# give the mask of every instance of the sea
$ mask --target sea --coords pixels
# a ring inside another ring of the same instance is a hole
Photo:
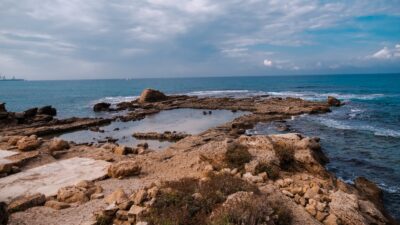
[[[264,95],[283,97],[296,97],[316,101],[325,101],[328,96],[334,96],[345,103],[343,107],[333,108],[331,113],[320,115],[302,115],[291,118],[287,123],[290,127],[290,132],[297,132],[310,136],[320,136],[323,150],[330,160],[326,167],[348,183],[352,183],[357,176],[363,176],[377,183],[384,192],[384,200],[387,209],[396,219],[400,220],[400,74],[359,74],[353,75],[274,76],[256,77],[247,76],[239,77],[176,78],[138,79],[81,80],[47,81],[14,81],[0,82],[0,102],[6,102],[6,106],[9,111],[22,111],[28,108],[47,105],[51,105],[57,108],[59,118],[65,118],[74,116],[85,117],[93,117],[98,116],[91,110],[93,105],[98,102],[109,102],[115,104],[122,101],[135,100],[144,88],[154,88],[169,94],[185,94],[197,96],[225,96],[238,98],[251,96]],[[270,134],[279,132],[271,128],[271,124],[259,124],[251,132],[255,134]]]

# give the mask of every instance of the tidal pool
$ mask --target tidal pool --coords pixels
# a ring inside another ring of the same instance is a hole
[[[77,143],[97,143],[106,140],[107,137],[118,139],[116,143],[129,146],[135,146],[140,143],[147,142],[152,149],[157,149],[164,148],[170,145],[172,143],[167,141],[147,140],[140,140],[131,136],[135,132],[157,132],[161,133],[167,131],[185,132],[189,134],[198,134],[210,128],[223,124],[247,113],[239,111],[235,112],[232,112],[228,110],[211,110],[189,109],[177,109],[162,111],[160,113],[148,116],[142,120],[126,122],[116,121],[107,126],[99,127],[103,132],[98,132],[87,130],[72,132],[61,135],[60,138]],[[208,112],[205,116],[203,112]]]

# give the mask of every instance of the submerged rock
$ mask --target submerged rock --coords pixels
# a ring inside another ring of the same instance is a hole
[[[0,103],[0,112],[7,112],[5,105],[5,103]]]
[[[139,97],[139,102],[142,103],[151,102],[155,102],[162,101],[167,99],[167,96],[163,93],[157,90],[151,89],[145,89],[141,94],[140,99]]]
[[[337,107],[341,105],[341,101],[336,98],[332,96],[328,96],[327,101],[330,106],[334,106]]]

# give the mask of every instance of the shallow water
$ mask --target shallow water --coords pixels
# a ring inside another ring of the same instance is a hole
[[[152,149],[164,148],[170,145],[172,142],[164,141],[162,142],[154,140],[139,140],[131,136],[135,132],[157,132],[161,133],[165,131],[171,131],[184,132],[190,134],[198,134],[208,129],[225,123],[246,113],[238,111],[234,113],[228,110],[206,110],[212,112],[211,114],[203,115],[204,110],[194,109],[175,109],[173,110],[161,111],[160,113],[148,116],[142,120],[136,121],[124,122],[118,121],[114,122],[109,125],[101,127],[104,133],[96,132],[88,130],[74,132],[61,135],[60,138],[78,143],[85,143],[96,142],[99,140],[103,140],[107,137],[110,137],[118,139],[117,143],[129,146],[135,146],[140,143],[147,142]]]

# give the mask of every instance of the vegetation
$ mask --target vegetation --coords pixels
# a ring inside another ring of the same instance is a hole
[[[269,179],[276,180],[278,177],[279,179],[279,174],[280,170],[279,166],[276,165],[271,163],[264,162],[260,162],[255,168],[255,173],[257,174],[265,172],[267,173]]]
[[[252,158],[251,154],[249,152],[247,147],[243,145],[239,144],[235,142],[231,142],[233,143],[229,143],[227,149],[225,153],[224,160],[230,168],[237,168],[242,169],[246,163],[250,162]]]
[[[182,225],[207,224],[208,217],[217,206],[225,201],[228,196],[239,191],[249,191],[257,193],[259,192],[257,188],[241,179],[225,174],[211,174],[203,181],[191,178],[185,178],[178,181],[168,182],[164,184],[155,202],[151,207],[149,212],[145,219],[147,221],[151,224],[172,225]]]
[[[289,171],[294,169],[295,167],[295,161],[296,163],[294,156],[294,146],[290,144],[286,143],[282,141],[275,141],[273,147],[274,145],[274,151],[276,155],[279,160],[279,165],[282,170]]]

